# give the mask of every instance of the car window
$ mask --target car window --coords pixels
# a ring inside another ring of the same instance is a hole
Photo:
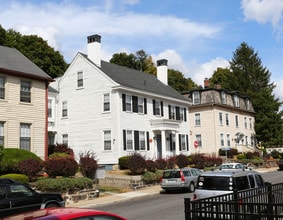
[[[28,188],[23,185],[10,185],[10,190],[11,194],[10,196],[11,198],[28,197],[33,195],[34,194],[33,191],[32,191]]]
[[[163,178],[166,178],[164,179],[169,178],[180,178],[181,177],[180,172],[181,171],[177,171],[171,170],[173,171],[164,171],[163,176]]]
[[[188,170],[183,170],[184,177],[185,176],[192,176],[191,172]]]
[[[197,188],[199,189],[212,190],[232,190],[230,183],[230,177],[226,177],[208,176],[200,176]]]
[[[2,199],[6,198],[5,187],[6,186],[0,186],[0,199]]]
[[[255,174],[255,178],[256,182],[259,187],[262,186],[264,186],[264,182],[262,178],[259,174]]]
[[[250,188],[249,185],[248,177],[246,176],[239,176],[241,177],[236,177],[234,178],[235,182],[235,187],[234,187],[235,189],[240,190],[248,189]]]
[[[253,175],[249,175],[249,179],[251,188],[255,188],[255,183],[254,176]]]

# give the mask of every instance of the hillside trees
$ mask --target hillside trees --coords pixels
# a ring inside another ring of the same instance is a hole
[[[273,91],[275,87],[274,83],[270,83],[270,76],[271,74],[267,68],[262,66],[261,60],[256,52],[244,42],[234,51],[232,60],[230,62],[230,69],[218,69],[213,75],[211,82],[219,82],[223,88],[232,91],[237,91],[244,95],[246,95],[250,97],[252,101],[255,112],[255,128],[257,141],[261,141],[264,146],[280,145],[280,138],[282,120],[281,119],[282,113],[279,109],[281,104],[278,98],[275,98]]]
[[[55,51],[54,48],[50,47],[47,42],[40,37],[33,35],[25,36],[27,35],[21,35],[20,33],[10,29],[6,31],[0,26],[0,45],[15,48],[25,55],[28,58],[32,61],[39,67],[53,78],[63,75],[67,68],[67,64],[62,56],[59,51]]]

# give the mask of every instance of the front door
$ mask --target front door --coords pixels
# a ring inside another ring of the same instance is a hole
[[[156,138],[157,142],[157,158],[162,158],[162,152],[161,139],[161,135],[156,135],[157,139]]]

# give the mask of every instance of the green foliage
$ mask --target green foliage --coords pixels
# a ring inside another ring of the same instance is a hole
[[[49,159],[57,159],[64,158],[68,158],[71,156],[69,154],[62,152],[56,152],[54,153],[50,155],[49,154]]]
[[[74,153],[72,149],[70,148],[65,144],[57,144],[55,145],[49,145],[48,150],[48,155],[51,155],[55,153],[65,153],[69,155],[69,156],[73,158],[74,157]]]
[[[143,179],[144,183],[149,184],[154,184],[159,183],[160,179],[161,178],[163,174],[163,170],[157,170],[154,172],[146,171],[142,176],[142,181]]]
[[[95,158],[96,158],[95,154],[89,151],[84,154],[82,152],[80,155],[80,170],[83,176],[92,179],[94,179],[96,174],[97,166],[97,162]]]
[[[51,177],[54,178],[57,176],[69,177],[73,176],[77,173],[78,169],[78,164],[74,159],[69,157],[69,158],[50,159],[47,160],[43,162],[45,172]]]
[[[0,178],[3,178],[1,179],[5,178],[12,179],[18,182],[20,182],[26,184],[30,181],[29,180],[28,176],[27,176],[23,174],[17,174],[11,173],[9,174],[1,175]]]
[[[219,149],[219,156],[226,156],[226,153],[228,158],[232,158],[236,155],[238,154],[238,150],[234,148],[229,148],[231,149],[226,151],[226,150]]]
[[[167,165],[167,163],[165,159],[161,158],[157,159],[156,158],[155,162],[158,170],[162,170],[166,169]]]
[[[258,152],[247,152],[246,155],[246,159],[251,159],[255,158],[260,157],[260,156]]]
[[[237,157],[238,160],[242,160],[246,159],[246,155],[244,154],[241,154],[237,155]]]
[[[93,180],[90,179],[85,177],[78,177],[74,178],[55,178],[57,179],[49,178],[44,178],[40,179],[34,183],[33,182],[33,186],[38,190],[44,192],[61,192],[59,193],[68,192],[74,192],[79,190],[88,189],[92,189],[93,187]]]
[[[4,147],[1,143],[0,146],[0,162],[1,162],[3,155],[3,151]],[[0,27],[1,28],[1,24]],[[0,29],[0,30],[1,30],[2,29]]]
[[[30,159],[26,159],[20,162],[19,163],[19,168],[20,172],[28,176],[30,182],[31,181],[32,181],[43,168],[43,164],[42,160],[40,160],[33,158],[28,158]]]
[[[121,157],[118,159],[119,167],[120,170],[128,169],[128,163],[130,156],[125,156]]]
[[[147,160],[145,161],[146,163],[146,170],[150,172],[155,172],[157,170],[157,166],[155,162],[152,160]]]
[[[42,159],[35,154],[29,151],[21,149],[11,148],[5,148],[1,150],[3,154],[2,159],[0,163],[0,172],[1,174],[16,173],[21,173],[18,166],[21,161],[28,159],[35,159],[40,160]]]
[[[276,150],[274,150],[271,152],[271,156],[275,159],[277,159],[281,158],[280,152]]]
[[[168,69],[168,84],[173,87],[173,88],[179,92],[183,92],[188,91],[193,88],[197,88],[198,87],[197,84],[192,81],[192,79],[184,77],[183,73],[180,72],[180,71],[172,69]]]
[[[139,175],[143,173],[144,173],[144,172],[146,168],[146,164],[145,160],[140,154],[135,152],[134,154],[130,156],[128,163],[128,166],[130,170],[132,175]]]
[[[176,163],[179,168],[183,168],[188,166],[189,165],[189,161],[188,157],[182,154],[178,155],[176,157]]]

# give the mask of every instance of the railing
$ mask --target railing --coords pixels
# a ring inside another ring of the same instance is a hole
[[[205,220],[216,219],[247,220],[259,220],[257,219],[266,220],[283,220],[283,182],[278,184],[270,185],[259,188],[248,190],[239,191],[235,190],[233,193],[202,199],[196,200],[192,200],[189,198],[185,198],[185,220]]]

